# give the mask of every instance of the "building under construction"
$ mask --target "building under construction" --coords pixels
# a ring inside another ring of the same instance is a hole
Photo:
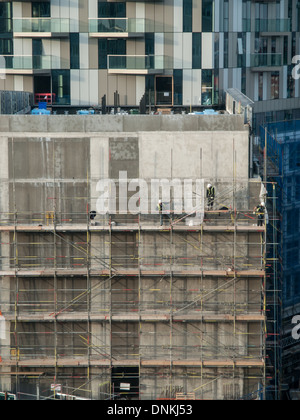
[[[0,207],[1,211],[0,368],[0,391],[13,393],[18,399],[75,398],[111,400],[116,399],[264,399],[266,391],[266,351],[266,226],[258,226],[253,208],[260,203],[262,187],[260,178],[249,178],[249,129],[241,115],[126,115],[4,116],[0,118]],[[140,207],[141,189],[126,188],[129,202],[135,202],[136,213],[120,206],[125,189],[120,184],[120,174],[125,172],[129,181],[141,179],[149,186],[153,180],[203,180],[204,190],[200,193],[204,211],[203,220],[198,224],[193,211],[174,214],[175,188],[170,189],[169,207],[160,224],[162,215]],[[99,212],[99,181],[112,180],[116,188],[116,211]],[[216,193],[213,207],[208,210],[204,199],[207,182],[214,185]]]

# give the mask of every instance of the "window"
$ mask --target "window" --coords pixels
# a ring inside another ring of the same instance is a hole
[[[174,69],[173,73],[174,93],[174,105],[182,105],[182,100],[183,80],[183,71],[179,69]]]
[[[271,75],[271,99],[278,99],[279,97],[279,72],[272,72]]]
[[[6,3],[0,3],[0,33],[8,33],[12,32],[12,3],[4,2]]]
[[[98,17],[101,18],[106,18],[113,17],[111,18],[120,17],[126,17],[126,3],[124,2],[116,2],[112,3],[104,2],[98,2]]]
[[[70,103],[70,71],[68,70],[52,70],[52,91],[56,96],[56,103],[58,104],[69,105]]]
[[[184,0],[183,5],[183,32],[192,32],[192,8],[193,10],[192,0]]]
[[[259,73],[258,74],[258,100],[261,101],[263,100],[263,73],[261,72]]]
[[[238,34],[237,43],[237,67],[245,67],[246,65],[246,35],[241,33]]]
[[[192,36],[192,68],[195,69],[200,69],[201,67],[201,33],[193,33]]]
[[[213,1],[211,0],[202,0],[202,32],[212,32],[213,30]]]
[[[107,56],[110,55],[126,55],[126,40],[122,39],[108,39],[104,38],[98,40],[98,59],[99,69],[106,69],[107,67]]]
[[[299,170],[300,168],[300,145],[299,143],[295,144],[291,143],[289,146],[289,169],[290,171]]]
[[[145,55],[154,55],[154,33],[145,33]]]
[[[202,70],[202,105],[212,105],[212,99],[213,83],[212,70]]]
[[[0,54],[3,55],[12,55],[13,53],[13,43],[11,38],[0,38]]]
[[[287,235],[291,235],[295,234],[299,235],[299,209],[291,209],[293,210],[288,210],[286,213],[286,227]]]
[[[38,38],[34,38],[36,39],[32,39],[32,55],[34,56],[38,56],[43,55],[43,48],[42,39]]]
[[[32,16],[33,18],[44,17],[50,17],[50,1],[49,3],[45,2],[33,2],[32,5]]]
[[[73,69],[78,69],[80,68],[79,63],[79,33],[70,33],[70,68]]]
[[[229,46],[228,37],[228,32],[226,33],[224,33],[224,68],[228,68],[228,44]]]

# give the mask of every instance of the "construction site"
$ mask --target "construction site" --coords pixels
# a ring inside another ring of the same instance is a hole
[[[24,115],[0,116],[0,224],[1,242],[0,269],[0,391],[12,394],[17,399],[160,400],[191,399],[199,400],[264,399],[275,367],[268,357],[268,339],[275,324],[267,318],[272,278],[266,278],[273,260],[267,260],[267,223],[258,224],[254,209],[264,199],[270,207],[272,198],[261,194],[267,190],[260,177],[249,178],[250,146],[249,127],[242,116],[223,113],[216,115]],[[199,195],[203,213],[200,219],[194,218],[196,210],[175,212],[175,181],[202,181]],[[152,180],[163,180],[171,185],[167,212],[163,215],[154,209],[163,189],[153,198],[150,193]],[[100,183],[110,179],[109,186],[115,187],[115,207],[99,213]],[[207,208],[205,192],[208,182],[215,186],[215,199],[212,207]],[[141,180],[150,190],[147,198],[141,188],[132,188],[131,180]],[[125,186],[120,184],[120,173],[127,176]],[[135,212],[124,206],[124,199],[135,208]],[[272,224],[272,211],[267,218]]]

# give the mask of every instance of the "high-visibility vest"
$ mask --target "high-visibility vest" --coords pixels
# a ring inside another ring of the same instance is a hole
[[[260,205],[260,207],[259,205],[256,209],[256,214],[259,216],[263,216],[265,213],[265,207]]]
[[[213,198],[215,196],[215,192],[214,187],[211,187],[207,189],[207,197]]]

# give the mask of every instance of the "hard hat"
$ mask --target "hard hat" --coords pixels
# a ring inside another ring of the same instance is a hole
[[[265,206],[265,203],[263,202],[260,203],[262,204],[260,205]]]
[[[212,186],[213,185],[209,184],[208,183],[207,188],[211,188]]]
[[[159,200],[159,204],[163,203],[162,202],[162,200]]]

